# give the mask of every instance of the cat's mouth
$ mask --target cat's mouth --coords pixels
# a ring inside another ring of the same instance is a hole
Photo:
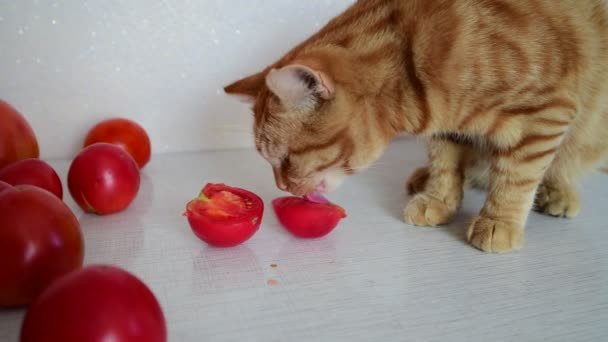
[[[315,188],[315,192],[324,193],[328,192],[327,191],[327,183],[326,179],[323,179]]]
[[[312,183],[304,184],[292,184],[292,186],[288,186],[287,189],[282,189],[296,196],[304,196],[309,195],[315,193],[326,194],[329,190],[328,185],[326,179],[322,179],[316,186]]]
[[[334,170],[336,171],[327,172],[321,175],[298,181],[292,181],[285,183],[277,182],[279,189],[290,193],[296,196],[304,196],[316,192],[323,194],[327,194],[337,189],[342,183],[345,177],[345,174],[339,170]]]

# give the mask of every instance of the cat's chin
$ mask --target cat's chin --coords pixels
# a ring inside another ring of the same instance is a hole
[[[345,179],[346,175],[343,171],[339,170],[334,170],[336,171],[331,171],[326,173],[323,177],[321,181],[314,191],[324,194],[326,194],[334,191],[341,186]]]

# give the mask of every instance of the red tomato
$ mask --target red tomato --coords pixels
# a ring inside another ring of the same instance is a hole
[[[49,192],[31,185],[19,185],[0,191],[0,306],[12,306],[27,305],[55,280],[67,273],[81,267],[83,262],[84,245],[79,222],[65,203]]]
[[[0,170],[0,181],[3,181],[13,185],[27,184],[37,186],[51,192],[61,199],[63,195],[63,190],[61,180],[53,168],[45,162],[39,159],[24,159],[16,162]]]
[[[346,217],[344,209],[337,205],[329,202],[318,195],[315,195],[316,201],[312,201],[306,198],[291,196],[278,198],[273,200],[272,204],[279,221],[289,231],[296,236],[304,238],[318,238],[326,235],[336,227],[340,220]]]
[[[79,206],[85,211],[102,215],[118,212],[127,208],[137,195],[140,183],[139,169],[133,159],[122,149],[112,144],[106,143],[97,143],[84,148],[73,161],[68,172],[68,188],[71,195]]]
[[[21,328],[20,342],[36,342],[40,341],[57,342],[102,342],[106,341],[119,342],[163,342],[167,340],[166,324],[162,309],[154,295],[144,283],[133,275],[115,266],[99,265],[92,265],[66,275],[50,286],[28,309]]]
[[[249,191],[239,188],[227,186],[223,184],[213,184],[209,183],[202,190],[199,197],[189,202],[185,214],[194,233],[202,240],[211,245],[219,247],[230,247],[243,243],[252,237],[259,228],[263,216],[264,204],[260,197]]]
[[[9,184],[5,182],[1,181],[0,182],[0,192],[4,191],[4,190],[12,188],[12,185]]]
[[[133,121],[122,118],[111,118],[103,121],[95,125],[88,133],[85,139],[84,147],[100,142],[112,143],[119,146],[124,149],[134,158],[140,169],[144,167],[150,159],[151,151],[151,147],[150,140],[146,132],[140,125]]]
[[[39,157],[39,148],[37,140],[31,127],[21,114],[14,108],[4,101],[0,100],[0,168],[22,159]]]

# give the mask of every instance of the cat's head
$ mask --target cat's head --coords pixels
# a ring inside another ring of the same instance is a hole
[[[357,71],[327,66],[322,63],[304,59],[270,67],[261,72],[242,79],[226,87],[225,91],[249,100],[253,104],[255,145],[258,151],[272,166],[277,187],[296,195],[303,195],[313,191],[328,192],[337,188],[347,176],[367,166],[378,157],[386,142],[384,138],[378,136],[375,120],[367,118],[365,105],[349,86],[353,80],[348,78]]]

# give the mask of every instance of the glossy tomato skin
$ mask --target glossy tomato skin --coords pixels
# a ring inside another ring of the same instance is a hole
[[[0,170],[0,180],[8,183],[12,185],[16,185],[27,184],[37,186],[51,192],[56,195],[59,199],[63,199],[63,189],[61,181],[54,169],[47,163],[39,159],[30,158],[18,161]]]
[[[84,244],[79,222],[65,203],[49,192],[31,185],[19,185],[0,192],[0,306],[19,306],[28,304],[51,283],[63,275],[81,267],[83,262]]]
[[[167,338],[166,322],[161,307],[153,293],[142,281],[130,273],[116,266],[104,265],[90,265],[65,276],[49,287],[28,309],[21,328],[20,342],[102,342],[106,341],[119,342],[165,342]]]
[[[39,157],[39,146],[35,135],[30,125],[18,111],[6,102],[0,100],[0,169],[14,162],[22,159]]]
[[[3,181],[0,181],[0,192],[1,192],[8,189],[12,188],[12,185]]]
[[[332,203],[319,203],[310,201],[300,197],[288,196],[275,199],[272,203],[279,222],[289,231],[296,236],[303,238],[318,238],[327,235],[336,227],[340,220],[346,217],[344,209]]]
[[[192,230],[198,238],[212,246],[219,247],[232,247],[243,243],[251,238],[258,230],[262,221],[264,208],[264,204],[261,198],[254,193],[244,189],[235,187],[231,187],[224,184],[217,184],[209,183],[203,188],[202,192],[206,197],[211,198],[215,194],[222,191],[227,191],[251,202],[251,207],[240,213],[238,217],[224,218],[213,217],[197,210],[197,200],[190,201],[184,214],[187,218]]]
[[[128,152],[134,159],[141,170],[149,161],[151,154],[151,145],[149,137],[145,130],[137,123],[131,120],[123,118],[112,118],[103,121],[97,124],[90,129],[85,139],[84,147],[100,142],[104,142],[114,144],[119,146]]]
[[[112,214],[126,209],[135,198],[139,190],[140,182],[139,168],[129,154],[122,149],[112,144],[106,143],[97,143],[84,148],[73,161],[68,172],[68,189],[75,201],[84,211],[101,215]]]

